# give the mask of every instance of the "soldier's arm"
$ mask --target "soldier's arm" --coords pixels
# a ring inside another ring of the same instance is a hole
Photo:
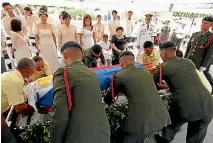
[[[104,101],[105,103],[110,105],[111,103],[112,105],[112,99],[113,101],[112,97],[113,91],[114,93],[115,99],[116,97],[117,96],[121,93],[125,93],[124,88],[124,86],[120,78],[116,75],[113,80],[113,85],[111,85],[110,90],[109,90],[104,98]]]
[[[54,106],[52,114],[51,112],[50,122],[51,120],[50,133],[50,142],[53,143],[61,143],[63,142],[63,138],[66,133],[66,129],[68,125],[69,117],[68,104],[67,97],[65,89],[63,73],[63,68],[61,68],[57,70],[54,76],[53,82],[54,94],[54,100],[53,104]]]
[[[92,64],[91,60],[87,57],[85,57],[85,64],[88,68],[92,68]]]
[[[210,63],[213,56],[213,40],[208,48],[207,46],[206,49],[207,47],[207,51],[203,61],[201,65],[201,67],[205,67],[206,68]]]
[[[193,33],[190,39],[187,44],[187,48],[185,53],[184,58],[186,58],[191,48],[191,41],[194,35]]]
[[[160,80],[160,69],[158,65],[157,67],[153,77],[157,90],[161,90],[160,89],[158,85]]]

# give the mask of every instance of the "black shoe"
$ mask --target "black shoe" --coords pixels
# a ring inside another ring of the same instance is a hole
[[[158,134],[156,134],[155,136],[154,134],[156,142],[159,143],[170,143],[168,141],[164,141],[166,140],[164,139]]]

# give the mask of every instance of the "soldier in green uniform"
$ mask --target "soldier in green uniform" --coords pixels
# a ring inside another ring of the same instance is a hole
[[[111,89],[105,97],[104,100],[107,104],[111,104],[113,100],[114,95],[118,95],[119,93],[123,93],[126,97],[128,101],[128,107],[129,109],[128,116],[125,120],[122,126],[122,130],[118,138],[117,143],[143,143],[146,138],[152,136],[157,132],[161,131],[162,128],[170,124],[170,119],[168,113],[163,104],[158,93],[154,83],[153,78],[150,72],[143,68],[135,66],[134,61],[135,58],[132,52],[128,51],[125,51],[120,54],[119,60],[120,64],[123,69],[114,76],[113,83]]]
[[[209,30],[213,23],[213,17],[207,17],[202,20],[201,29],[201,30],[202,31],[193,33],[188,43],[185,55],[184,57],[192,60],[194,64],[195,64],[197,69],[204,72],[210,63],[213,53],[213,35]]]
[[[90,48],[85,51],[85,55],[84,60],[86,66],[90,68],[93,68],[98,67],[99,62],[100,62],[100,65],[99,66],[107,64],[106,63],[105,58],[102,51],[102,47],[100,45],[96,44],[94,45]]]
[[[196,68],[192,61],[184,58],[180,58],[176,56],[176,47],[174,42],[169,41],[164,43],[160,46],[160,51],[161,57],[164,62],[161,66],[158,67],[154,75],[155,84],[159,83],[159,79],[162,77],[166,82],[172,95],[172,102],[170,106],[170,111],[169,111],[172,124],[163,129],[162,133],[162,137],[158,135],[155,136],[157,143],[167,143],[171,142],[178,131],[183,124],[188,123],[186,143],[202,143],[205,137],[209,123],[211,122],[213,115],[213,106],[212,97],[209,92],[203,84],[199,77],[197,73]]]
[[[54,93],[54,106],[53,111],[51,114],[51,122],[50,137],[51,143],[110,143],[110,133],[108,120],[102,103],[100,87],[98,79],[95,73],[91,70],[86,67],[82,61],[83,53],[82,49],[78,43],[72,42],[71,41],[64,44],[61,49],[62,54],[64,58],[64,62],[66,66],[58,69],[54,75],[53,83]]]

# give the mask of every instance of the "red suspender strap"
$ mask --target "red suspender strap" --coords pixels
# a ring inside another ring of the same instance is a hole
[[[162,84],[162,64],[159,64],[160,75],[159,82],[159,86],[163,85]]]
[[[210,36],[207,43],[204,48],[209,47],[213,39],[213,35],[211,36]]]
[[[112,96],[112,97],[113,102],[115,97],[114,88],[114,79],[116,74],[113,74],[112,80],[111,83]]]
[[[67,69],[68,68],[64,67],[64,78],[65,88],[67,96],[68,104],[68,110],[70,113],[72,106],[72,101],[71,92],[69,84],[68,75]]]

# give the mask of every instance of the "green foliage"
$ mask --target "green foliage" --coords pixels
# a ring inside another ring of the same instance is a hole
[[[112,143],[117,143],[115,142],[118,134],[118,130],[120,127],[120,126],[124,120],[127,116],[128,112],[128,108],[127,104],[114,104],[110,106],[106,106],[105,111],[107,115],[110,126],[111,138],[110,136],[111,142]]]
[[[38,122],[34,124],[24,127],[24,132],[21,133],[20,136],[24,142],[41,143],[49,143],[50,141],[50,122],[48,121],[44,121],[46,122]]]
[[[21,139],[22,137],[23,142],[42,143],[50,143],[50,122],[48,121],[44,122],[38,122],[32,125],[28,126],[27,125],[24,129],[24,133],[23,131],[20,135]],[[111,137],[111,143],[116,143],[115,141],[117,137],[118,133],[118,131],[120,128],[125,118],[127,117],[128,113],[128,107],[127,103],[123,104],[114,104],[110,106],[106,106],[105,109],[106,114],[110,125]],[[163,102],[166,107],[167,110],[169,110],[169,106],[171,102],[171,96],[166,96],[162,97],[162,99]]]
[[[213,16],[210,14],[203,14],[195,13],[181,12],[174,12],[173,15],[175,17],[182,17],[195,18],[203,18],[209,16]]]
[[[92,20],[95,20],[95,15],[91,13],[88,12],[88,11],[80,9],[74,9],[67,11],[71,17],[72,18],[74,18],[75,20],[76,16],[82,17],[82,14],[85,15],[85,14],[89,14],[91,16]],[[82,18],[82,19],[83,19],[84,18]]]

